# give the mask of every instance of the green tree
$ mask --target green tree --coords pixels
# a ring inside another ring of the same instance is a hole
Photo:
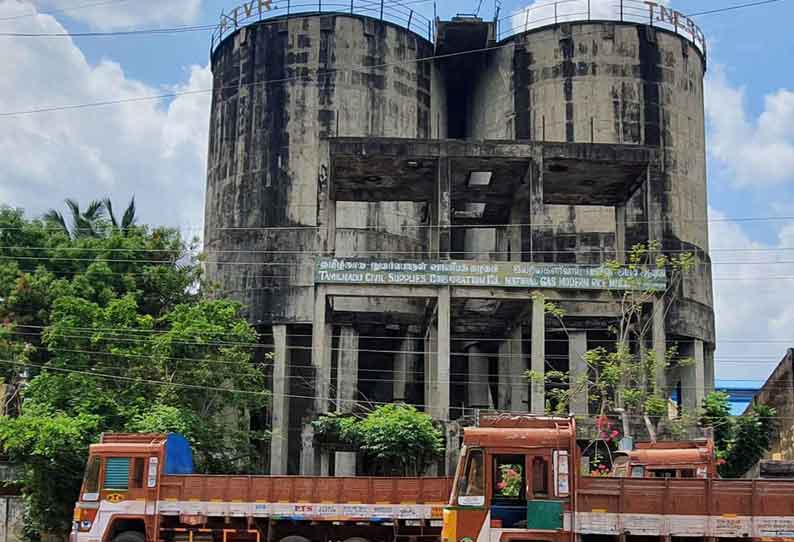
[[[613,292],[620,313],[609,329],[615,340],[612,348],[600,347],[588,350],[583,357],[589,371],[575,376],[568,371],[548,370],[541,374],[529,371],[526,378],[549,388],[547,409],[550,413],[567,415],[572,397],[584,393],[597,402],[598,419],[619,415],[622,419],[622,428],[625,435],[631,435],[631,419],[643,419],[652,439],[656,438],[660,423],[667,417],[667,390],[658,388],[656,375],[674,365],[683,366],[693,363],[692,359],[680,355],[676,344],[666,350],[663,359],[658,359],[653,349],[644,349],[639,346],[648,343],[653,318],[649,310],[657,301],[666,315],[684,276],[694,265],[694,256],[689,253],[666,255],[662,253],[660,242],[633,245],[627,256],[625,264],[613,260],[605,264],[604,281],[621,273],[628,287]],[[667,277],[666,287],[662,288],[646,285],[644,271],[665,269]],[[565,323],[565,312],[552,303],[546,302],[544,312],[558,320],[563,330],[567,330]],[[602,430],[600,436],[604,440],[614,440],[613,431],[605,435]]]
[[[444,448],[442,431],[434,425],[431,417],[411,406],[400,404],[390,404],[377,407],[362,418],[347,414],[330,413],[322,416],[313,423],[315,433],[321,442],[333,447],[361,450],[372,466],[372,471],[380,473],[392,473],[397,472],[404,475],[420,475],[430,463],[441,456]]]
[[[731,416],[727,394],[720,392],[712,392],[703,399],[703,414],[699,422],[704,426],[711,428],[713,432],[718,465],[718,471],[721,476],[730,478],[742,476],[758,462],[770,448],[772,439],[776,426],[776,410],[765,405],[753,405],[744,415],[736,417]]]
[[[68,197],[65,202],[69,211],[70,224],[68,223],[64,215],[55,209],[51,209],[44,215],[44,219],[50,226],[59,228],[68,236],[74,239],[82,237],[96,237],[100,235],[101,231],[100,225],[103,217],[105,209],[101,201],[94,200],[89,203],[85,211],[81,211],[79,203]]]
[[[135,200],[133,195],[122,217],[121,221],[118,221],[114,213],[111,199],[106,197],[103,201],[103,206],[112,225],[115,230],[119,230],[125,233],[137,222]]]
[[[78,493],[89,443],[104,431],[175,430],[184,434],[194,446],[198,470],[205,472],[248,471],[256,464],[252,446],[267,435],[249,432],[247,412],[261,408],[265,402],[262,356],[255,356],[256,332],[239,316],[240,306],[229,301],[204,299],[200,286],[201,273],[191,244],[185,243],[175,230],[131,225],[124,231],[112,228],[101,236],[72,235],[41,220],[27,220],[20,210],[0,208],[0,363],[6,391],[6,416],[0,417],[0,439],[4,452],[22,467],[22,485],[25,496],[27,525],[31,537],[40,532],[63,534],[69,529],[72,507]]]

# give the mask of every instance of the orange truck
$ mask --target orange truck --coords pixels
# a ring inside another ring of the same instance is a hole
[[[721,480],[714,477],[708,444],[691,443],[639,446],[633,459],[629,454],[626,465],[643,465],[641,478],[639,468],[626,471],[632,475],[580,476],[575,419],[510,415],[483,415],[477,427],[466,428],[455,478],[401,478],[204,475],[193,475],[189,444],[177,435],[105,435],[99,444],[92,445],[82,490],[75,511],[72,542],[508,542],[512,541],[599,542],[629,538],[752,539],[760,541],[794,541],[794,480]]]

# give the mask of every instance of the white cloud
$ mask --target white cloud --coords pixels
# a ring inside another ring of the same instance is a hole
[[[754,241],[741,224],[726,219],[723,213],[710,208],[710,237],[713,241],[712,256],[714,267],[715,308],[717,332],[717,377],[763,380],[783,356],[787,347],[794,346],[794,308],[787,293],[794,287],[794,265],[786,262],[794,261],[794,252],[785,249],[794,248],[794,222],[785,223],[779,230],[777,242],[767,244]]]
[[[711,69],[706,81],[706,111],[710,129],[709,148],[711,155],[722,165],[729,169],[737,185],[744,186],[794,181],[794,91],[781,89],[764,97],[764,109],[757,119],[751,118],[746,109],[745,87],[733,87],[728,80],[723,67],[716,66]]]
[[[25,208],[31,215],[37,215],[52,207],[62,207],[64,198],[71,197],[83,202],[109,195],[120,208],[135,194],[140,217],[146,222],[194,228],[196,234],[202,222],[210,93],[183,94],[170,101],[144,101],[90,108],[0,118],[0,156],[4,157],[0,174],[1,202]],[[0,65],[4,65],[4,75],[0,80],[1,112],[20,111],[43,107],[140,98],[176,91],[210,89],[211,77],[208,67],[193,66],[185,70],[184,81],[171,88],[157,88],[127,77],[119,64],[107,59],[92,65],[70,39],[37,39],[33,40],[8,40],[0,51]],[[50,15],[33,18],[37,32],[63,32],[63,27]],[[12,1],[0,3],[0,17],[25,13],[25,5]]]
[[[62,15],[87,24],[94,28],[101,30],[114,30],[144,24],[183,24],[195,21],[201,10],[201,0],[113,0],[77,3],[73,0],[33,0],[37,9],[42,12],[53,11],[59,11],[58,16]]]

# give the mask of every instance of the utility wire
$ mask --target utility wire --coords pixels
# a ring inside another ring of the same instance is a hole
[[[105,1],[76,5],[49,11],[47,12],[37,12],[0,18],[0,22],[40,16],[41,15],[48,16],[52,16],[53,14],[79,10],[94,7],[98,7],[127,2],[130,0],[105,0]]]

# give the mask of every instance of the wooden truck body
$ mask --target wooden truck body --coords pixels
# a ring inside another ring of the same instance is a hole
[[[404,536],[416,540],[439,540],[442,513],[451,489],[451,478],[430,478],[200,475],[192,474],[192,461],[188,459],[189,447],[178,435],[121,435],[104,435],[100,443],[91,446],[86,476],[75,511],[71,542],[148,542],[161,541],[198,542],[269,541],[304,542],[313,540],[358,541],[363,540],[391,540]]]

